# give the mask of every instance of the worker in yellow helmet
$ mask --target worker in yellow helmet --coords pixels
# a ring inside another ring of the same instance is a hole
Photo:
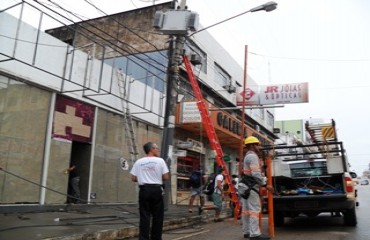
[[[243,174],[241,182],[239,185],[239,189],[243,189],[240,194],[242,198],[242,206],[243,210],[242,212],[243,232],[244,238],[265,240],[266,239],[270,239],[270,237],[262,235],[259,226],[259,217],[261,210],[261,203],[259,193],[259,186],[265,186],[269,191],[273,191],[272,186],[266,186],[266,177],[262,175],[261,166],[258,155],[260,151],[260,141],[255,137],[251,136],[244,139],[244,144],[247,151],[244,160]]]

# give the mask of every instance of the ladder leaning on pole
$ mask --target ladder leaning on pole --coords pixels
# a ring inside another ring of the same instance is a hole
[[[232,183],[230,175],[227,167],[224,161],[224,156],[217,134],[216,134],[214,126],[211,121],[210,116],[200,89],[196,79],[193,72],[190,62],[187,56],[183,54],[183,62],[184,62],[188,77],[197,100],[197,105],[201,115],[202,119],[211,147],[216,153],[216,157],[215,157],[217,165],[224,169],[226,183],[228,184],[230,193],[232,197],[231,201],[235,204],[234,215],[235,220],[239,215],[240,205],[236,190]]]
[[[128,93],[129,89],[127,89],[127,85],[130,85],[130,82],[127,83],[125,79],[123,78],[123,74],[121,70],[117,69],[117,81],[118,85],[122,111],[123,113],[123,124],[125,132],[125,137],[129,151],[130,154],[131,164],[137,160],[138,153],[137,146],[132,117],[129,106],[128,100],[128,96],[127,91]]]

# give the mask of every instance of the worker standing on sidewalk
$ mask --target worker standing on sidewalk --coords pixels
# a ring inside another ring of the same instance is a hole
[[[146,157],[137,160],[134,164],[131,171],[131,180],[134,182],[138,182],[139,186],[139,210],[140,214],[139,233],[139,240],[162,240],[162,233],[164,213],[164,207],[163,194],[164,196],[163,181],[170,179],[169,178],[169,171],[165,161],[160,157],[160,152],[158,146],[152,142],[148,142],[143,147]],[[151,217],[152,219],[152,225],[150,229]]]
[[[272,186],[266,186],[266,179],[262,174],[260,161],[259,160],[258,154],[260,151],[260,142],[256,137],[250,136],[245,139],[244,142],[247,152],[244,159],[244,165],[243,174],[241,182],[253,182],[253,184],[245,184],[249,186],[249,194],[241,194],[243,203],[242,204],[243,209],[242,214],[243,230],[244,238],[266,240],[270,239],[270,237],[262,235],[260,230],[259,223],[259,218],[261,211],[261,202],[259,194],[259,186],[265,186],[268,191],[273,191]]]

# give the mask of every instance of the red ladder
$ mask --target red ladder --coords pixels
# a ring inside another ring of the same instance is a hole
[[[217,135],[216,134],[215,129],[211,121],[210,116],[200,89],[197,81],[195,77],[189,60],[187,56],[183,54],[183,61],[185,65],[190,82],[196,98],[198,100],[197,105],[201,115],[203,124],[205,128],[211,147],[216,153],[215,159],[217,164],[224,169],[225,177],[227,185],[228,183],[230,193],[232,197],[231,201],[235,204],[234,215],[235,220],[239,215],[240,206],[238,197],[234,186],[232,183],[230,175],[227,167],[223,159],[224,155]]]

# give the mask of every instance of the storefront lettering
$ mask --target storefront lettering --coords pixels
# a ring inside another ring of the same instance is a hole
[[[224,129],[229,131],[235,134],[240,136],[241,134],[241,126],[240,122],[232,118],[227,115],[223,114],[222,112],[218,112],[217,115],[217,124]],[[247,133],[247,129],[245,127],[244,131],[244,135],[245,137]]]
[[[241,126],[240,122],[227,115],[222,113],[223,112],[218,112],[217,115],[217,124],[220,128],[221,127],[226,130],[239,136],[241,136]],[[253,133],[252,135],[258,138],[262,145],[270,145],[271,143],[264,137],[256,133]],[[247,137],[248,135],[247,131],[247,127],[245,127],[244,130],[244,137]]]
[[[265,100],[283,100],[294,99],[298,99],[302,98],[302,93],[303,93],[302,89],[301,84],[285,84],[287,85],[272,86],[268,86],[264,92],[265,94]]]
[[[266,93],[275,93],[279,92],[279,87],[281,87],[280,93],[281,92],[294,92],[301,91],[302,89],[300,84],[297,85],[293,84],[295,85],[290,85],[274,86],[268,86],[265,92]]]

